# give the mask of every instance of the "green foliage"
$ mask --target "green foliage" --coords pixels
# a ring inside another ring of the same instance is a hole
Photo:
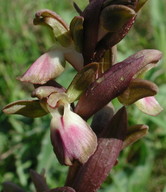
[[[38,26],[34,26],[32,22],[35,12],[44,8],[52,9],[62,16],[68,23],[76,13],[72,7],[72,2],[65,0],[48,0],[39,0],[35,1],[21,0],[12,1],[10,0],[0,0],[0,10],[1,14],[0,25],[1,29],[0,42],[0,108],[11,102],[16,100],[30,98],[30,93],[33,87],[25,85],[14,79],[23,73],[32,62],[54,44],[54,41],[46,28]],[[41,172],[43,168],[46,169],[46,176],[50,187],[62,186],[64,184],[67,168],[59,165],[54,154],[53,155],[49,137],[49,116],[38,119],[25,118],[17,115],[12,116],[8,116],[0,112],[0,183],[7,181],[11,181],[19,185],[28,190],[33,190],[29,176],[29,170],[32,169]],[[165,110],[157,117],[151,117],[141,113],[135,106],[128,107],[130,125],[138,124],[147,124],[150,128],[149,134],[143,139],[122,152],[117,166],[113,170],[102,187],[101,192],[142,192],[146,191],[151,192],[166,192],[166,155],[165,157],[166,143]],[[165,94],[166,96],[166,85],[163,84],[166,82],[166,23],[166,4],[165,0],[149,0],[138,17],[134,27],[125,39],[118,46],[119,51],[118,60],[121,60],[140,49],[147,48],[155,48],[160,50],[164,53],[164,57],[159,66],[147,74],[146,79],[154,81],[159,85],[159,92],[157,99],[164,109],[166,109]],[[58,81],[67,87],[70,83],[74,74],[74,70],[68,65],[66,71]],[[86,1],[77,0],[76,2],[81,5],[81,8],[85,7]]]

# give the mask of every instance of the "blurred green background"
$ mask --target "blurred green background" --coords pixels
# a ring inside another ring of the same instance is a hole
[[[34,26],[32,22],[35,12],[41,9],[45,8],[53,10],[59,14],[69,23],[73,16],[77,14],[72,5],[72,1],[66,0],[38,0],[34,1],[26,0],[0,0],[0,33],[0,108],[11,102],[16,100],[30,98],[32,87],[27,84],[23,84],[16,80],[16,77],[22,74],[27,68],[32,63],[43,53],[55,43],[46,28],[39,26]],[[35,191],[29,177],[29,170],[33,169],[39,172],[45,167],[47,180],[50,187],[63,186],[66,175],[67,168],[63,166],[59,165],[52,151],[49,136],[49,126],[50,116],[34,119],[26,118],[18,115],[10,116],[3,114],[0,110],[0,183],[7,181],[11,181],[21,186],[28,191]],[[150,126],[149,134],[144,138],[122,152],[119,158],[119,163],[113,170],[99,191],[104,192],[166,192],[166,116],[164,110],[158,117],[151,117],[140,112],[135,106],[128,107],[130,125],[137,124],[146,124]],[[147,48],[153,48],[161,50],[164,55],[163,59],[158,65],[158,67],[148,72],[145,78],[155,82],[159,87],[159,94],[156,96],[163,108],[166,108],[166,9],[166,0],[149,0],[140,13],[134,26],[127,36],[118,46],[118,61],[125,58],[139,50]],[[74,74],[74,70],[68,65],[65,72],[58,81],[64,85],[68,86]],[[82,9],[86,6],[87,1],[76,0]]]

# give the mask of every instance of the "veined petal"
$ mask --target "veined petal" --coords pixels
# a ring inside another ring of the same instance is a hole
[[[146,97],[141,99],[136,102],[135,103],[138,108],[143,112],[149,115],[155,116],[159,114],[163,109],[160,105],[155,98],[156,97],[150,96],[152,97]]]
[[[68,104],[63,107],[58,109],[59,110],[52,110],[51,114],[52,114],[53,117],[51,123],[51,140],[57,157],[62,164],[68,165],[72,165],[73,161],[77,160],[82,163],[85,163],[88,159],[94,152],[96,150],[97,144],[97,140],[96,136],[87,123],[79,116],[70,110],[70,105]]]
[[[33,84],[43,84],[50,80],[55,78],[61,74],[63,72],[65,63],[63,52],[59,50],[53,49],[55,50],[51,50],[48,52],[39,57],[30,67],[20,78],[18,78],[20,81],[29,82]]]

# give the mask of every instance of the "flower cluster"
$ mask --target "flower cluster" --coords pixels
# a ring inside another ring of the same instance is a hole
[[[31,96],[37,99],[16,101],[4,107],[3,111],[8,114],[20,114],[25,116],[34,118],[43,116],[50,113],[52,117],[51,122],[51,140],[54,151],[60,163],[71,166],[66,184],[74,188],[64,187],[53,191],[70,191],[87,192],[96,191],[100,186],[114,165],[121,150],[125,147],[139,139],[147,133],[148,127],[144,125],[137,125],[132,127],[128,127],[127,120],[127,115],[125,107],[121,108],[115,115],[113,109],[110,105],[111,100],[117,97],[120,103],[126,106],[135,103],[140,110],[150,115],[157,115],[162,109],[154,97],[158,90],[156,85],[149,81],[143,79],[143,73],[153,67],[160,60],[162,55],[160,51],[156,50],[143,50],[129,57],[123,61],[116,63],[116,44],[122,40],[131,28],[141,7],[145,4],[146,0],[91,0],[88,6],[82,11],[75,3],[74,6],[79,14],[79,16],[74,17],[69,26],[63,20],[60,16],[49,10],[42,10],[36,13],[34,20],[34,25],[45,25],[52,29],[56,42],[54,46],[36,60],[22,76],[18,78],[20,81],[30,83],[34,85],[34,90]],[[64,70],[66,60],[74,67],[77,72],[70,85],[67,89],[57,83],[55,80]],[[85,121],[94,114],[91,127]]]

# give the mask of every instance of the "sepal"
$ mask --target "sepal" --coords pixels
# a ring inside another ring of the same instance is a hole
[[[40,117],[46,115],[47,113],[42,106],[39,100],[19,100],[21,101],[17,101],[9,104],[3,108],[3,112],[7,114],[17,114],[32,118]]]
[[[52,28],[54,35],[57,41],[64,47],[69,47],[72,42],[72,41],[67,24],[64,21],[59,15],[52,11],[47,9],[44,9],[39,11],[35,14],[34,23],[36,25],[40,24],[41,25],[46,25]]]
[[[142,98],[150,96],[154,96],[158,91],[158,87],[153,83],[147,80],[137,79],[133,79],[130,84],[126,90],[118,97],[118,99],[122,104],[127,105],[133,104],[133,103]]]
[[[71,35],[75,45],[77,51],[82,52],[83,34],[83,26],[84,18],[80,16],[75,16],[71,22],[70,25],[70,29]]]
[[[123,143],[123,145],[122,149],[123,149],[135,142],[140,139],[144,136],[147,135],[149,127],[146,125],[137,125],[129,127],[127,131],[127,135]]]
[[[126,6],[122,5],[112,5],[105,7],[102,11],[100,16],[101,22],[100,20],[100,25],[106,30],[111,32],[115,32],[120,30],[126,22],[134,16],[136,15],[135,11],[132,9]]]

